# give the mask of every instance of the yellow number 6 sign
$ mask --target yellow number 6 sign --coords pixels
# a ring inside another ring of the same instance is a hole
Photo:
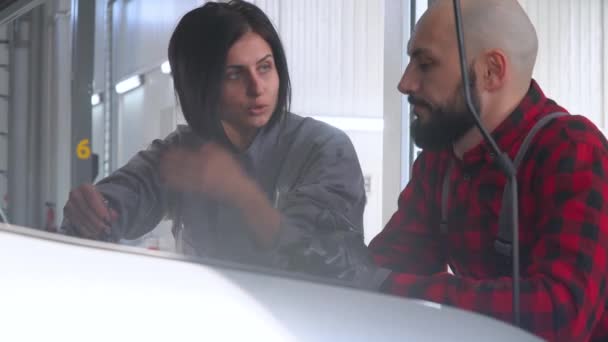
[[[76,150],[77,157],[82,160],[85,160],[90,158],[91,154],[90,140],[88,139],[82,139],[78,144]]]

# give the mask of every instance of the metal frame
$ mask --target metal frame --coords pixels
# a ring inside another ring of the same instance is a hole
[[[72,30],[73,34],[72,49],[72,67],[71,102],[72,106],[71,127],[71,184],[72,188],[92,181],[92,158],[80,159],[75,151],[77,147],[84,139],[89,139],[89,148],[92,137],[92,109],[91,100],[94,70],[95,14],[95,1],[87,0],[72,0]]]
[[[409,129],[409,105],[406,98],[399,93],[396,88],[408,60],[406,49],[411,30],[411,22],[412,4],[416,0],[386,0],[385,5],[384,78],[384,111],[382,193],[382,222],[386,224],[397,208],[397,200],[405,180],[409,179],[409,152],[410,148]]]
[[[426,9],[431,6],[434,0],[412,0],[412,6],[410,22],[411,26],[411,32],[413,32],[415,25]],[[410,139],[409,144],[409,167],[408,172],[410,171],[421,150]],[[409,179],[409,172],[407,177],[402,178],[402,186],[404,187]],[[409,114],[409,120],[412,120],[411,114],[411,110],[408,103],[403,106],[407,105],[407,110]],[[409,133],[409,122],[407,131],[409,135]]]
[[[42,165],[42,142],[41,138],[42,126],[41,117],[43,90],[45,81],[43,55],[46,44],[44,37],[45,21],[45,6],[40,6],[30,11],[26,16],[20,17],[13,21],[11,27],[9,76],[10,80],[10,95],[8,123],[8,161],[7,174],[8,178],[9,214],[12,223],[36,227],[40,227],[43,220],[43,204],[41,200],[42,178],[43,170]]]
[[[6,46],[6,60],[4,64],[7,77],[5,81],[7,85],[7,89],[6,93],[0,93],[0,102],[4,102],[6,105],[6,112],[0,114],[8,117],[10,109],[10,98],[9,94],[10,88],[10,62],[11,53],[10,51],[11,47],[9,38],[11,34],[10,27],[6,27],[4,39],[0,39],[0,46]],[[3,129],[0,133],[0,154],[8,154],[8,126],[1,128]],[[8,157],[6,157],[6,164],[0,166],[0,184],[4,183],[6,192],[8,192],[8,170],[7,172],[8,164]],[[5,210],[1,204],[0,206],[0,217],[3,223],[9,223]],[[3,199],[2,193],[0,193],[0,199]],[[7,119],[7,126],[8,124],[8,118]]]
[[[68,199],[71,183],[71,158],[73,154],[71,144],[71,70],[72,66],[71,35],[72,20],[71,15],[71,0],[55,0],[50,14],[54,19],[52,26],[51,52],[47,55],[51,58],[51,71],[49,75],[51,82],[51,90],[49,95],[52,99],[48,108],[52,108],[50,121],[51,125],[50,131],[54,133],[48,143],[53,146],[51,155],[54,157],[50,160],[49,167],[50,171],[48,175],[52,186],[48,188],[49,194],[46,200],[55,202],[57,210],[56,214],[57,222],[61,222],[63,215],[62,206]]]
[[[8,208],[8,213],[11,218],[12,223],[21,225],[32,226],[32,222],[28,218],[28,200],[29,196],[28,175],[29,167],[27,130],[29,115],[29,81],[31,77],[29,67],[29,46],[31,42],[31,36],[27,34],[30,30],[24,28],[31,21],[23,21],[21,17],[10,24],[10,39],[9,58],[10,62],[9,85],[11,100],[9,104],[8,128],[9,132],[8,141],[8,168],[7,172],[8,180],[7,188],[9,197]]]
[[[410,137],[410,125],[411,119],[410,106],[406,98],[395,89],[409,60],[407,53],[407,45],[417,20],[426,8],[432,4],[433,0],[385,0],[385,34],[384,81],[385,85],[384,104],[383,167],[382,202],[382,221],[386,224],[397,208],[397,200],[400,193],[409,181],[411,167],[416,157],[416,149]]]
[[[0,12],[0,26],[26,13],[36,7],[47,1],[45,0],[17,0],[6,8]]]
[[[27,174],[28,194],[26,210],[28,213],[27,221],[34,227],[41,227],[43,223],[44,203],[41,199],[42,187],[42,138],[41,140],[42,126],[43,90],[46,78],[45,71],[44,55],[46,40],[44,36],[45,22],[45,10],[44,6],[39,6],[31,11],[30,31],[29,62],[29,86],[29,109],[27,127],[27,151],[28,165]]]
[[[602,60],[605,61],[602,63],[608,63],[608,36],[605,35],[608,33],[608,2],[602,0],[602,16],[604,19],[602,24],[603,28],[604,35]],[[603,66],[603,83],[604,87],[608,87],[608,67]],[[602,126],[604,134],[608,134],[608,119],[605,114],[602,117]],[[608,96],[603,96],[603,113],[605,113],[608,111]]]
[[[114,85],[114,6],[115,0],[106,0],[104,30],[105,37],[104,52],[104,91],[105,97],[103,106],[104,112],[104,127],[103,156],[101,156],[102,166],[100,174],[106,178],[115,168],[117,164],[118,148],[118,116],[116,108],[117,106]]]

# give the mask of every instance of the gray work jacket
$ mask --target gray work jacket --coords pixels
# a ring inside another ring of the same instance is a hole
[[[235,155],[251,178],[257,182],[281,214],[281,229],[276,244],[269,250],[263,250],[255,244],[240,213],[231,205],[218,202],[201,194],[172,192],[162,184],[159,173],[159,160],[163,151],[172,146],[195,148],[205,142],[186,126],[181,126],[166,138],[152,142],[149,148],[136,154],[127,164],[97,184],[97,188],[119,214],[119,220],[112,227],[111,240],[137,238],[150,231],[164,218],[172,219],[178,252],[189,255],[216,258],[235,262],[280,268],[339,278],[348,278],[357,272],[356,268],[369,262],[363,240],[362,228],[363,214],[366,199],[361,168],[352,143],[345,133],[320,121],[288,113],[281,121],[260,131],[248,149]]]

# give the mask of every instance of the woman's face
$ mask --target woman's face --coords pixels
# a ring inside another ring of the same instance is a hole
[[[278,98],[279,86],[279,78],[276,68],[271,48],[263,38],[254,32],[248,32],[233,44],[228,52],[222,85],[222,93],[220,103],[220,113],[222,122],[226,128],[240,132],[261,128],[267,124],[275,110]]]

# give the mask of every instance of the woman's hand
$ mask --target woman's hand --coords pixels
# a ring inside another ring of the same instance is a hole
[[[170,188],[182,192],[194,192],[203,193],[214,199],[222,201],[235,202],[244,183],[249,181],[242,168],[229,152],[217,144],[209,143],[195,150],[179,148],[168,149],[162,156],[160,165],[161,177]]]
[[[254,181],[246,175],[239,164],[228,151],[214,143],[209,143],[196,150],[178,149],[171,149],[165,152],[161,159],[160,169],[162,178],[169,188],[182,192],[198,192],[220,201],[231,204],[240,210],[244,218],[253,229],[253,234],[257,243],[263,247],[269,247],[275,239],[280,228],[280,213],[272,207],[267,197]]]
[[[104,233],[110,233],[112,223],[118,219],[118,214],[112,209],[108,207],[103,196],[97,191],[94,185],[90,184],[84,184],[70,191],[68,200],[64,208],[64,216],[75,230],[78,235],[87,238],[95,239],[100,237]]]

